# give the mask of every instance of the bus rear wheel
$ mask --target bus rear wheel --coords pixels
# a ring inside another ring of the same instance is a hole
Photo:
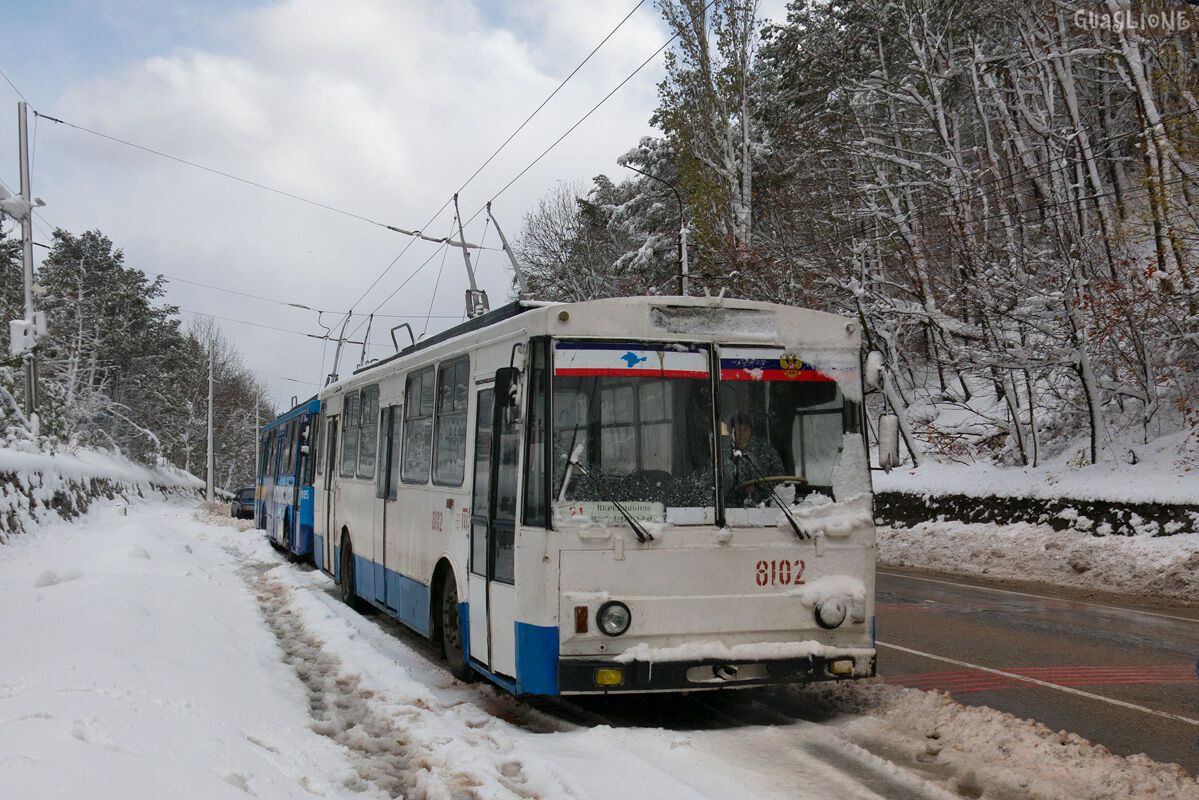
[[[343,538],[340,553],[340,598],[347,605],[356,610],[361,609],[362,603],[356,594],[355,587],[355,574],[354,559],[351,542],[348,536]]]
[[[290,515],[285,516],[282,548],[287,561],[291,563],[295,563],[299,560],[293,550],[292,519]]]
[[[446,576],[442,586],[438,603],[440,618],[441,645],[451,674],[460,681],[469,682],[474,679],[474,672],[467,662],[466,651],[460,619],[458,596],[455,578],[451,570]]]

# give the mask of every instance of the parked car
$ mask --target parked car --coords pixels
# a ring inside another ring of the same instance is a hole
[[[255,487],[251,486],[239,490],[235,495],[231,505],[231,516],[235,518],[253,519],[255,515],[255,496],[256,492]]]

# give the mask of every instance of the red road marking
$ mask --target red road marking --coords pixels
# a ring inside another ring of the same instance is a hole
[[[1179,665],[1153,665],[1141,667],[1078,666],[1028,667],[1005,668],[1004,671],[1062,686],[1175,684],[1196,683],[1199,679],[1191,664]],[[882,677],[885,683],[909,688],[937,689],[953,693],[967,693],[1015,688],[1026,686],[1019,681],[976,670],[957,670]]]

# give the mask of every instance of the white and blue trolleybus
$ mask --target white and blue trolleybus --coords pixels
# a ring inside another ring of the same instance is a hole
[[[827,313],[724,298],[633,297],[564,304],[514,302],[366,366],[321,390],[315,484],[315,562],[333,577],[347,603],[369,603],[443,646],[451,671],[463,680],[480,674],[517,694],[548,695],[713,689],[873,676],[875,530],[863,417],[860,331],[855,321]]]

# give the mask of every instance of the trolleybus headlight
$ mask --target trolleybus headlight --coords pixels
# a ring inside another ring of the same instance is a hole
[[[617,601],[609,601],[601,606],[597,614],[597,625],[602,632],[609,636],[619,636],[627,631],[631,623],[631,612],[625,604]]]
[[[814,612],[816,622],[823,628],[831,630],[841,625],[846,618],[848,609],[846,603],[842,598],[837,597],[824,600],[816,606]]]

